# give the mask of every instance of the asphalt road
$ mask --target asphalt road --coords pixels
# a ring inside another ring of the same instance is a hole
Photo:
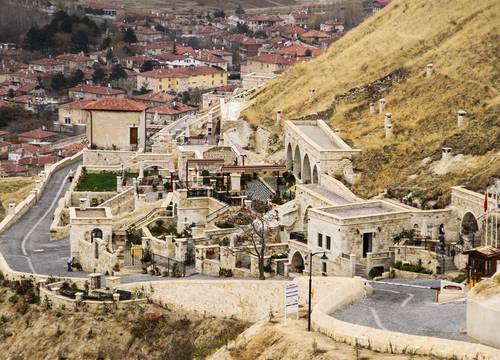
[[[418,335],[466,341],[476,342],[465,334],[466,322],[466,305],[464,301],[441,304],[435,303],[435,290],[399,286],[391,284],[382,284],[374,282],[372,285],[374,289],[373,295],[357,303],[351,305],[332,315],[337,319],[352,323],[386,330]],[[393,279],[394,283],[410,284],[428,286],[439,286],[439,281],[431,280],[411,280]]]
[[[69,275],[66,271],[66,264],[69,254],[69,239],[49,243],[49,234],[50,226],[53,220],[53,215],[59,200],[65,193],[69,186],[66,178],[69,171],[77,169],[79,162],[68,166],[54,173],[48,182],[38,202],[10,228],[0,236],[0,250],[8,263],[14,270],[32,273],[39,273],[53,275]],[[75,272],[73,276],[82,275]]]

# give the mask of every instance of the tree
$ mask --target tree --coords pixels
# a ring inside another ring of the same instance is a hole
[[[246,23],[238,22],[236,27],[235,30],[236,33],[244,34],[248,34],[248,35],[252,34],[252,32]]]
[[[225,18],[226,16],[225,12],[223,10],[219,9],[218,9],[213,12],[214,19],[215,18]]]
[[[154,30],[158,30],[157,31],[165,33],[166,32],[166,28],[162,25],[160,24],[156,24],[154,28],[156,29]]]
[[[15,90],[12,88],[10,88],[7,93],[7,97],[11,99],[13,99],[15,96]]]
[[[276,210],[268,211],[264,208],[256,210],[246,207],[231,213],[226,221],[232,223],[237,229],[236,233],[237,239],[235,246],[234,251],[242,251],[256,257],[258,261],[259,275],[259,280],[265,280],[265,263],[267,244],[271,237],[271,231],[279,226],[278,217]],[[230,247],[228,251],[233,251]]]
[[[123,40],[127,43],[130,44],[137,43],[137,38],[135,33],[133,29],[131,28],[127,28],[125,32]]]
[[[245,14],[245,10],[243,8],[241,4],[238,4],[238,6],[235,11],[235,14],[238,16],[244,15]]]
[[[361,0],[353,0],[349,1],[344,1],[344,22],[347,28],[351,28],[355,27],[362,21],[363,17],[363,6]]]
[[[74,33],[73,33],[71,41],[73,45],[73,50],[77,52],[83,51],[84,52],[88,52],[89,46],[89,38],[85,30],[79,30]]]
[[[106,54],[106,60],[109,62],[113,62],[114,56],[113,50],[110,48],[108,48]]]
[[[40,49],[41,35],[39,28],[36,26],[32,26],[26,34],[24,42],[24,46],[30,50],[33,51]]]
[[[156,65],[156,62],[152,60],[147,60],[141,65],[140,70],[140,72],[145,72],[150,71],[154,69]]]
[[[104,38],[101,45],[101,50],[105,50],[111,47],[112,41],[111,37],[108,36]]]
[[[106,77],[107,75],[105,71],[101,66],[97,65],[95,68],[94,73],[92,76],[93,82],[96,84],[101,84]]]
[[[67,81],[63,74],[60,72],[58,72],[58,73],[54,75],[51,81],[51,87],[53,90],[57,92],[64,88],[67,84]]]
[[[69,80],[70,86],[74,86],[79,84],[83,82],[85,77],[85,76],[82,70],[78,69],[74,71]]]
[[[128,76],[121,64],[117,64],[113,65],[110,77],[111,80],[115,80],[126,79]]]

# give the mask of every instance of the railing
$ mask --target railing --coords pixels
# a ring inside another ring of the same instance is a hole
[[[214,220],[218,217],[226,213],[230,208],[229,204],[224,206],[218,209],[207,215],[206,220],[207,224],[208,223]]]
[[[291,232],[288,239],[293,240],[306,244],[307,244],[307,233],[305,232]]]
[[[208,189],[192,189],[192,188],[187,190],[187,197],[189,198],[208,197]]]
[[[223,202],[231,206],[237,206],[241,204],[241,198],[239,197],[231,197],[231,196],[221,192],[213,192],[213,197],[218,200]]]
[[[350,261],[350,254],[347,254],[343,253],[342,252],[341,257],[345,259],[349,259]]]
[[[389,251],[385,252],[372,253],[371,256],[372,259],[381,259],[390,258],[392,255],[393,254]]]

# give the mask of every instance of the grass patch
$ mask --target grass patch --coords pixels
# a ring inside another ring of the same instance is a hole
[[[116,191],[117,187],[116,179],[117,175],[116,173],[108,173],[105,172],[101,173],[87,173],[83,175],[77,187],[76,191],[108,192]]]
[[[423,267],[421,263],[417,264],[413,264],[403,263],[399,261],[395,263],[393,267],[399,270],[412,272],[426,274],[432,274],[432,271]]]

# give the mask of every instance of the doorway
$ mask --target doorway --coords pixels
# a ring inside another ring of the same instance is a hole
[[[363,258],[366,258],[368,252],[372,252],[372,245],[373,233],[363,233]]]
[[[138,128],[136,127],[130,127],[130,145],[138,145]]]

